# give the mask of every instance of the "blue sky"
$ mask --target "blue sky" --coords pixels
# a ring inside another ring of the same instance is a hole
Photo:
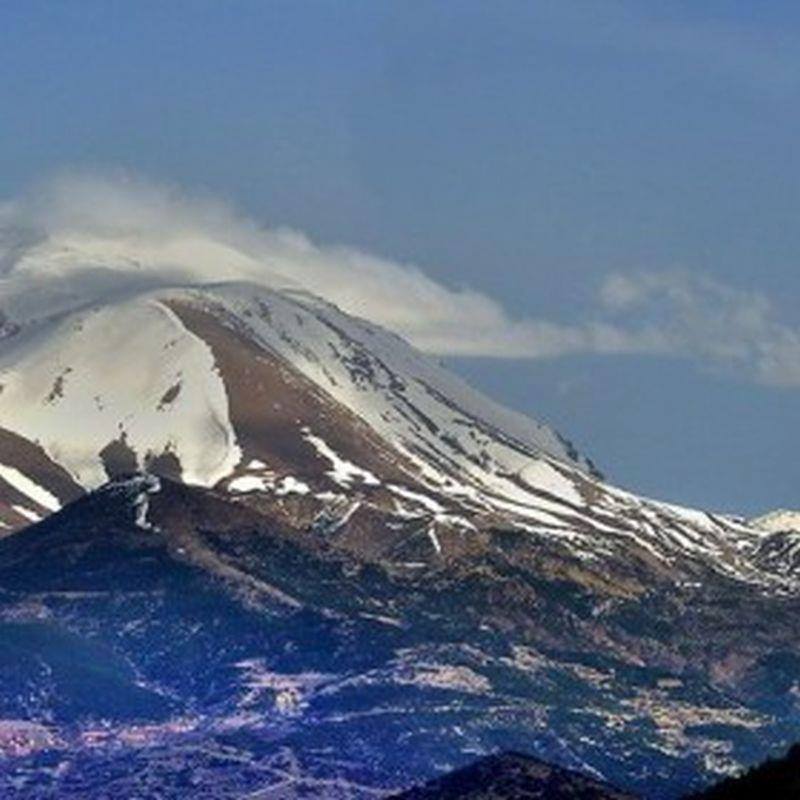
[[[552,422],[589,453],[616,483],[679,502],[754,513],[774,506],[798,506],[800,428],[800,8],[789,2],[9,2],[0,7],[0,197],[15,197],[30,183],[62,168],[121,168],[220,197],[267,226],[291,225],[316,241],[349,246],[418,267],[437,283],[493,297],[504,311],[496,349],[483,336],[470,355],[444,348],[443,356],[473,382],[509,404]],[[530,346],[545,320],[551,340],[545,349]]]

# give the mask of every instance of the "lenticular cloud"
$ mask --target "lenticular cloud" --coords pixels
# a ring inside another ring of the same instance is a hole
[[[47,287],[56,306],[91,302],[112,293],[173,284],[187,285],[229,281],[299,285],[346,310],[391,328],[425,350],[446,354],[518,357],[539,357],[586,349],[618,349],[626,345],[610,327],[571,328],[534,320],[512,320],[497,301],[469,289],[452,289],[434,281],[415,265],[396,263],[350,247],[317,245],[297,230],[264,228],[210,198],[188,196],[175,188],[128,176],[65,174],[40,185],[20,199],[5,204],[0,215],[3,229],[1,263],[4,297],[22,298]]]
[[[23,196],[0,206],[0,325],[49,315],[151,288],[237,282],[304,289],[352,313],[393,330],[424,351],[440,355],[529,359],[578,354],[676,354],[716,368],[734,369],[740,376],[768,384],[800,385],[800,331],[776,320],[770,301],[758,294],[742,292],[687,272],[651,272],[609,276],[601,286],[594,318],[566,324],[534,318],[513,318],[495,299],[474,290],[448,287],[430,278],[419,266],[393,261],[350,247],[319,245],[297,230],[264,227],[211,197],[187,194],[173,186],[151,182],[128,174],[64,173],[33,188]]]

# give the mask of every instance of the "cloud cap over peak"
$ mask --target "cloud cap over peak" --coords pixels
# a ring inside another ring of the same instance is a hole
[[[497,300],[469,288],[452,288],[432,279],[419,266],[389,260],[352,247],[319,245],[297,230],[263,227],[212,197],[186,194],[181,189],[125,173],[64,172],[0,206],[0,307],[9,318],[24,318],[96,302],[116,293],[172,285],[197,285],[230,280],[302,287],[348,311],[394,330],[425,351],[440,355],[477,356],[513,359],[552,358],[575,354],[646,354],[687,358],[712,369],[734,372],[741,378],[771,385],[800,386],[800,330],[780,321],[772,303],[762,294],[741,290],[686,270],[613,273],[600,284],[592,319],[564,323],[533,317],[513,317]]]

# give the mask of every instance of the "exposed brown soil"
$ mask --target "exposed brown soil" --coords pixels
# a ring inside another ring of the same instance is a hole
[[[15,467],[21,471],[37,484],[45,488],[54,495],[63,503],[70,502],[85,493],[80,486],[65,469],[53,461],[40,446],[12,432],[0,427],[0,463]]]
[[[172,301],[168,304],[187,328],[209,345],[228,392],[231,419],[246,462],[254,458],[263,461],[279,475],[290,474],[300,478],[326,483],[325,473],[331,466],[303,436],[302,429],[307,426],[323,438],[336,453],[387,480],[408,483],[415,470],[410,463],[404,463],[401,455],[391,449],[361,420],[269,350],[263,348],[231,327],[222,325],[216,315],[189,304]]]

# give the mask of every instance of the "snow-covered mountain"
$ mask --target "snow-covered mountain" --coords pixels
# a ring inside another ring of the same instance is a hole
[[[199,787],[213,800],[230,800],[248,793],[357,800],[383,796],[500,749],[517,749],[656,800],[670,800],[785,746],[798,729],[800,535],[781,518],[759,525],[642,498],[612,486],[567,441],[544,425],[501,408],[389,331],[351,315],[280,276],[275,264],[241,264],[242,253],[204,243],[144,245],[124,237],[21,237],[0,250],[0,791],[33,800],[95,796],[180,798]]]
[[[7,273],[0,299],[0,529],[9,532],[40,518],[116,475],[146,470],[201,486],[221,488],[248,504],[274,503],[294,519],[320,521],[344,533],[343,546],[412,567],[484,546],[486,531],[508,528],[565,549],[584,569],[606,575],[611,562],[624,582],[636,581],[630,566],[645,564],[667,580],[693,581],[705,570],[783,590],[795,590],[794,570],[763,555],[771,534],[741,520],[643,499],[605,483],[591,463],[549,427],[495,404],[390,332],[348,314],[266,269],[260,282],[235,280],[231,252],[219,251],[221,282],[183,281],[167,261],[142,263],[140,252],[93,241],[47,240],[28,247]],[[87,300],[74,276],[89,276],[96,290]]]

